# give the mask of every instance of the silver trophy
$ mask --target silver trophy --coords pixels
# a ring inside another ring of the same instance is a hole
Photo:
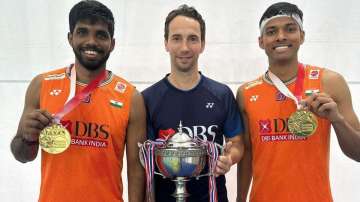
[[[192,177],[201,178],[199,177],[205,176],[214,175],[210,172],[201,176],[200,174],[204,167],[206,163],[208,157],[207,146],[200,141],[197,141],[191,137],[187,134],[183,132],[181,123],[180,121],[178,132],[169,138],[163,145],[159,147],[155,147],[154,152],[154,159],[159,172],[155,172],[153,173],[163,177],[168,178],[175,182],[176,187],[175,192],[171,195],[175,197],[177,202],[184,202],[186,197],[190,195],[186,189],[186,182]],[[141,161],[143,162],[143,158]]]
[[[155,149],[155,161],[159,171],[164,178],[168,178],[172,179],[175,183],[176,187],[175,191],[172,195],[179,202],[185,201],[185,198],[189,196],[189,194],[186,189],[186,183],[191,177],[195,177],[199,176],[204,167],[206,163],[207,155],[207,151],[205,146],[198,143],[192,138],[187,134],[182,131],[182,126],[180,121],[179,128],[179,132],[173,135],[166,143],[165,147]]]

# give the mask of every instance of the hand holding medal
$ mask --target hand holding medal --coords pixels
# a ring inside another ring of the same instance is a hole
[[[39,144],[42,149],[47,152],[52,154],[56,154],[64,152],[70,145],[71,141],[71,136],[69,132],[60,122],[63,117],[72,110],[85,98],[99,85],[106,75],[106,70],[103,71],[92,81],[80,92],[75,96],[76,82],[76,75],[75,66],[72,66],[71,70],[70,87],[70,91],[69,96],[66,103],[60,111],[54,115],[54,123],[51,125],[44,128],[40,133],[39,140]]]
[[[298,110],[292,114],[291,115],[288,120],[288,127],[290,131],[291,132],[296,135],[301,136],[309,136],[313,134],[316,130],[318,124],[316,116],[311,112],[309,110],[303,109],[299,109],[301,110]]]
[[[334,100],[331,96],[325,93],[313,93],[310,95],[304,100],[303,101],[306,107],[319,117],[324,118],[328,120],[332,123],[336,122],[340,120],[340,121],[344,118],[342,114],[339,111],[337,103]]]
[[[273,83],[279,91],[289,98],[293,99],[296,105],[297,109],[293,114],[289,117],[288,124],[289,131],[295,135],[299,136],[303,136],[307,137],[315,133],[318,124],[316,116],[304,106],[300,102],[303,89],[303,83],[305,72],[303,65],[299,63],[298,68],[298,73],[295,86],[295,95],[291,92],[279,78],[271,72],[269,70],[269,76]]]
[[[53,124],[43,129],[40,133],[39,140],[39,144],[42,149],[47,152],[52,154],[56,154],[61,153],[66,150],[69,146],[70,144],[71,138],[70,134],[66,128],[60,124],[56,123]]]

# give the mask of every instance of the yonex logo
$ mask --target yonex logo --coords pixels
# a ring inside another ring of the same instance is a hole
[[[205,104],[207,105],[204,107],[209,108],[213,108],[214,104],[213,102],[209,102]]]
[[[51,96],[58,96],[62,91],[63,90],[57,89],[53,89],[50,93]]]
[[[259,96],[257,95],[252,95],[250,98],[250,102],[254,102],[257,101],[257,100]]]

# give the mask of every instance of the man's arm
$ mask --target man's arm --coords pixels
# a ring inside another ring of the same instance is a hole
[[[314,113],[319,116],[328,119],[331,123],[336,133],[338,140],[340,146],[345,155],[354,160],[360,161],[360,126],[359,121],[354,111],[352,104],[352,100],[350,91],[343,77],[339,74],[335,72],[329,70],[325,70],[322,79],[322,83],[324,91],[323,93],[315,94],[306,99],[307,104]]]
[[[143,143],[146,139],[146,119],[145,108],[143,98],[141,94],[136,90],[133,95],[130,113],[129,122],[127,130],[126,141],[127,164],[128,186],[128,191],[129,201],[134,202],[143,202],[145,197],[145,178],[144,169],[140,164],[138,143]]]
[[[40,105],[40,94],[41,80],[41,76],[39,75],[32,80],[26,92],[24,109],[19,123],[17,132],[11,143],[11,150],[15,158],[19,161],[23,163],[34,160],[37,156],[39,144],[38,141],[39,134],[41,130],[51,123],[52,117],[47,111],[39,109]]]
[[[238,164],[237,181],[237,202],[245,202],[247,197],[250,185],[252,178],[252,154],[250,136],[248,126],[248,120],[247,115],[244,108],[243,97],[243,87],[239,87],[236,98],[244,123],[244,144],[245,150],[244,155],[242,159]]]
[[[237,135],[231,138],[226,138],[226,143],[223,154],[218,159],[215,172],[215,176],[223,175],[227,173],[230,170],[231,166],[239,162],[241,159],[243,155],[244,151],[244,146],[242,134],[237,134]]]
[[[222,153],[219,157],[216,163],[215,173],[214,173],[216,177],[220,175],[224,175],[230,170],[231,166],[239,162],[243,155],[244,151],[244,147],[242,126],[242,121],[236,101],[229,87],[227,93],[228,93],[226,103],[227,101],[227,114],[224,123],[224,131],[225,135],[233,135],[234,133],[229,131],[239,130],[235,136],[227,137],[225,139],[226,143],[223,149]]]

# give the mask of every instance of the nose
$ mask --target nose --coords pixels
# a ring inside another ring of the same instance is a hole
[[[190,50],[189,49],[188,44],[186,40],[185,40],[183,41],[182,41],[180,49],[182,52],[186,52]]]
[[[92,34],[89,34],[86,41],[86,45],[94,46],[98,44],[97,43],[96,36]]]
[[[277,41],[285,41],[287,38],[286,34],[283,30],[279,30],[277,36]]]

